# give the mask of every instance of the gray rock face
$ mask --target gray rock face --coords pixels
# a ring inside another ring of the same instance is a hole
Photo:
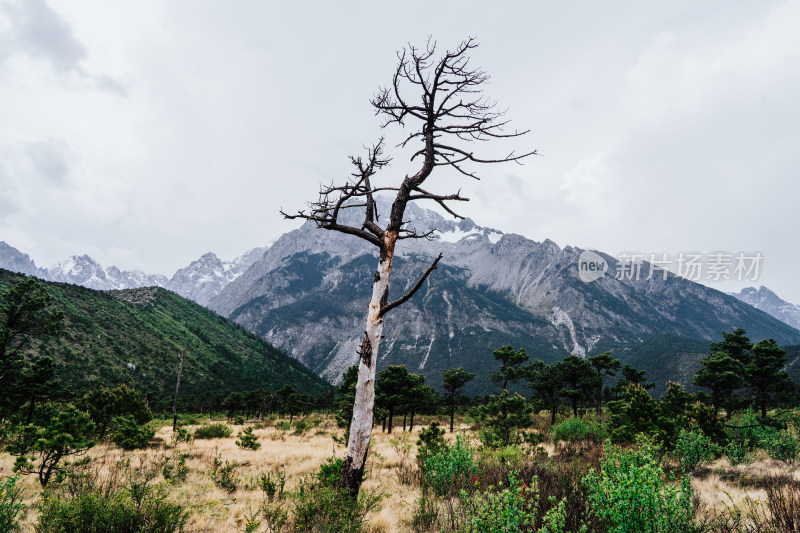
[[[46,275],[46,271],[37,267],[32,259],[28,255],[21,252],[3,241],[0,241],[0,267],[11,271],[20,273],[31,276],[42,277]]]
[[[781,321],[795,328],[800,329],[800,305],[790,303],[783,300],[767,287],[762,286],[757,289],[753,287],[746,288],[737,293],[729,293],[734,297],[754,307],[763,311]]]
[[[442,252],[445,258],[414,298],[388,315],[379,354],[379,365],[406,364],[410,370],[424,373],[433,385],[441,382],[441,369],[461,366],[483,375],[495,365],[490,352],[504,344],[525,347],[533,357],[551,361],[572,352],[584,356],[646,340],[658,333],[697,339],[715,339],[723,331],[743,326],[754,339],[769,335],[782,343],[800,342],[800,332],[723,293],[672,275],[662,281],[660,273],[648,281],[649,266],[644,264],[639,280],[616,280],[616,260],[602,253],[611,273],[588,284],[578,278],[578,261],[582,250],[571,247],[561,248],[551,241],[535,242],[518,235],[504,234],[465,219],[457,223],[412,205],[406,217],[419,232],[433,231],[432,240],[407,240],[399,243],[389,299],[395,299],[412,286],[437,253]],[[376,250],[356,237],[319,229],[310,223],[282,236],[259,260],[209,301],[209,307],[265,338],[328,379],[336,381],[344,369],[355,362],[374,270],[377,265]]]

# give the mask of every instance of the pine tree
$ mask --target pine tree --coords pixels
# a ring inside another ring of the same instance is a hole
[[[530,386],[533,390],[533,400],[539,407],[551,411],[551,425],[556,423],[555,422],[561,398],[560,394],[563,387],[563,382],[557,365],[548,365],[538,359],[531,367],[531,371],[528,380]]]
[[[761,412],[761,417],[766,417],[767,409],[776,405],[782,400],[795,395],[796,387],[787,373],[784,369],[786,362],[786,351],[779,347],[774,339],[759,341],[752,349],[752,356],[747,367],[747,380],[753,400]]]
[[[595,370],[590,362],[576,355],[569,355],[556,365],[562,384],[560,395],[570,403],[574,416],[578,416],[580,407],[593,399],[594,394],[598,387],[602,387],[602,377]]]
[[[447,393],[447,401],[450,417],[450,432],[453,433],[454,423],[454,416],[456,408],[460,398],[460,392],[466,384],[475,378],[475,374],[466,372],[463,367],[443,370],[443,379],[442,386]]]
[[[606,377],[613,377],[620,368],[621,364],[619,360],[612,357],[610,352],[606,352],[587,358],[600,377],[595,396],[595,400],[596,412],[598,415],[602,413],[603,386]]]
[[[745,367],[739,360],[725,352],[715,352],[702,360],[701,367],[694,376],[694,384],[711,390],[711,398],[715,414],[723,404],[727,407],[728,418],[731,414],[731,404],[733,400],[733,392],[744,385]]]

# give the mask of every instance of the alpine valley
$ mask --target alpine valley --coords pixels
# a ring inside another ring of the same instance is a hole
[[[379,369],[391,364],[405,364],[410,371],[424,374],[429,384],[439,386],[443,369],[461,366],[481,376],[497,367],[491,351],[506,344],[525,348],[530,357],[552,363],[571,353],[586,356],[612,349],[616,358],[647,371],[648,379],[662,387],[669,378],[691,387],[691,378],[712,341],[741,326],[751,339],[773,338],[783,346],[800,344],[800,332],[790,306],[771,293],[757,301],[776,304],[756,309],[749,290],[733,296],[670,274],[664,279],[660,271],[650,276],[646,262],[638,279],[616,279],[617,259],[599,252],[608,265],[609,274],[587,284],[578,277],[579,247],[560,247],[550,240],[541,242],[479,226],[469,219],[455,222],[411,203],[407,211],[408,224],[421,233],[431,232],[431,238],[401,242],[392,273],[391,300],[409,289],[440,251],[444,258],[413,299],[388,314],[378,358]],[[357,238],[319,229],[313,223],[286,233],[268,247],[255,249],[228,263],[209,253],[176,272],[172,278],[101,267],[88,256],[74,257],[52,269],[39,269],[28,256],[0,242],[0,267],[52,280],[107,290],[158,285],[198,302],[268,341],[328,380],[337,384],[344,370],[355,362],[377,257],[371,246]],[[468,393],[485,393],[484,380],[474,380]],[[791,349],[789,371],[795,372],[798,350]]]

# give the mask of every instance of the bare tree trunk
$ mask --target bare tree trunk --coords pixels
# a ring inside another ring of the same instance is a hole
[[[385,250],[382,254],[375,275],[364,336],[359,353],[360,357],[354,405],[349,437],[347,455],[344,462],[340,485],[356,497],[362,480],[373,425],[377,355],[381,338],[383,325],[382,308],[388,302],[388,291],[395,246],[397,238],[397,232],[386,231],[384,236]],[[389,432],[391,432],[392,423],[390,410],[389,423]]]
[[[184,360],[185,348],[179,352],[179,366],[177,376],[176,385],[176,389],[173,404],[173,432],[175,432],[177,428],[177,402],[183,365]]]
[[[483,96],[482,85],[490,79],[482,70],[470,68],[468,54],[478,44],[470,37],[452,51],[447,51],[438,59],[434,59],[436,45],[431,39],[423,49],[410,46],[397,55],[399,60],[390,86],[381,88],[370,101],[377,113],[385,118],[382,128],[392,124],[406,127],[406,121],[416,123],[400,146],[413,142],[418,148],[409,159],[413,162],[420,156],[421,166],[416,173],[407,174],[398,187],[374,187],[371,178],[391,160],[382,156],[383,138],[368,150],[367,160],[351,155],[355,171],[343,185],[320,186],[319,200],[309,204],[310,210],[291,215],[281,211],[285,218],[314,221],[318,227],[355,236],[367,241],[380,250],[380,258],[373,282],[371,299],[359,355],[358,376],[347,450],[339,485],[356,498],[360,487],[372,432],[374,417],[376,365],[385,314],[410,299],[436,267],[442,255],[438,256],[413,287],[395,301],[388,303],[388,290],[396,242],[400,239],[430,238],[433,232],[419,232],[412,227],[405,227],[404,213],[408,202],[431,200],[456,218],[463,218],[452,210],[445,202],[468,200],[459,194],[436,194],[421,188],[436,166],[447,166],[467,177],[479,179],[463,165],[516,162],[535,154],[535,150],[515,156],[513,151],[504,157],[480,157],[461,142],[519,137],[528,131],[505,132],[506,121],[494,103]],[[390,190],[396,193],[386,229],[380,225],[374,194]],[[344,210],[364,208],[364,223],[352,225],[341,222],[340,215]],[[412,101],[403,96],[407,89],[416,93]]]

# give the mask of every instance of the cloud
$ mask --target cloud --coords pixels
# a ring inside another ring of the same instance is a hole
[[[0,60],[7,59],[16,54],[22,54],[45,60],[59,74],[63,76],[74,75],[84,82],[88,82],[91,88],[114,93],[125,96],[126,92],[125,83],[104,74],[92,74],[83,65],[88,56],[86,47],[77,37],[69,24],[43,0],[0,0],[0,6],[5,12],[10,26],[7,30],[7,35],[0,35],[0,44],[6,49],[5,53],[0,52]]]
[[[57,185],[62,185],[66,183],[69,177],[74,156],[64,140],[50,139],[30,143],[25,150],[31,165],[31,172],[35,177]]]
[[[48,60],[57,71],[65,73],[77,68],[79,63],[87,56],[86,47],[77,39],[69,25],[43,0],[24,0],[15,2],[7,0],[2,3],[11,21],[13,34],[13,42],[19,50],[33,56],[37,56]]]

